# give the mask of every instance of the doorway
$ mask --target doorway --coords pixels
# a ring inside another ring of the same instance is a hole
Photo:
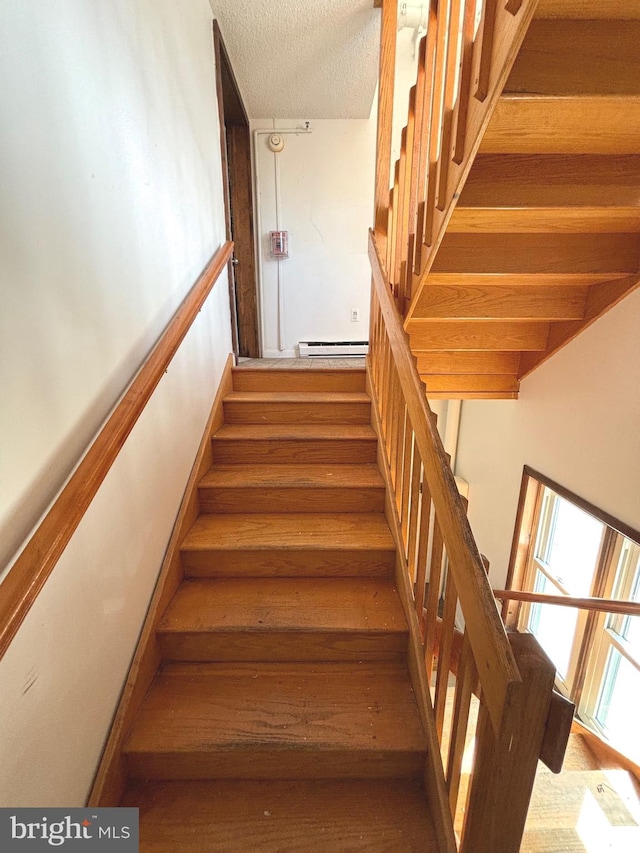
[[[229,281],[233,344],[236,356],[255,358],[260,356],[254,232],[253,225],[253,202],[250,125],[241,95],[217,21],[213,21],[213,28],[217,94],[220,124],[227,239],[234,241],[234,253],[229,270]]]

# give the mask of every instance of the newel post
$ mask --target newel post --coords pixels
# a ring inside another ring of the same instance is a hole
[[[485,705],[481,705],[478,722],[476,755],[461,849],[462,853],[518,853],[520,846],[545,732],[555,677],[555,668],[532,634],[513,633],[508,635],[518,668],[522,677],[522,684],[517,685],[505,713],[500,737],[495,736]]]

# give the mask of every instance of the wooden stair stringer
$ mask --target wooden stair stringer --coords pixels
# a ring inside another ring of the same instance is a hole
[[[477,152],[449,225],[404,325],[429,397],[436,399],[517,399],[520,382],[630,293],[640,284],[640,134],[640,89],[635,34],[640,32],[640,17],[623,4],[565,0],[558,4],[540,2]],[[510,352],[519,364],[486,371],[487,357]]]

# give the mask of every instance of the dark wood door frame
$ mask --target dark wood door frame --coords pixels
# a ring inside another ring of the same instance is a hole
[[[227,239],[235,242],[234,260],[235,268],[229,270],[230,302],[234,351],[237,355],[255,358],[259,357],[258,312],[254,227],[250,124],[241,95],[217,21],[213,21],[217,97],[218,103]]]

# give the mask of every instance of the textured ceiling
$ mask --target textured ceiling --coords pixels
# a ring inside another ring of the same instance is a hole
[[[374,9],[372,0],[242,0],[209,0],[214,14],[218,20],[229,56],[250,118],[301,118],[306,119],[369,118],[377,79],[380,9]]]

